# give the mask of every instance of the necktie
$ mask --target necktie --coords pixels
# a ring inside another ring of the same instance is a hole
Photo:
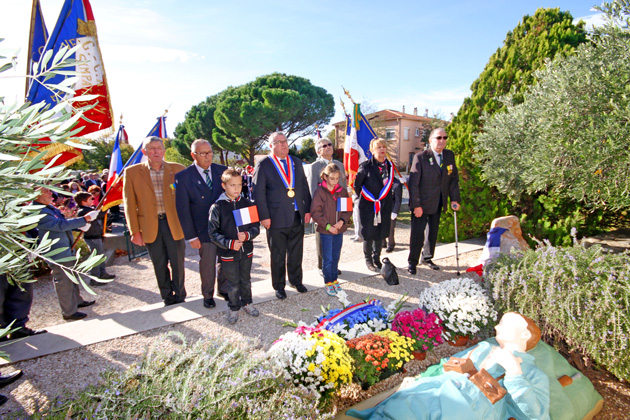
[[[443,159],[442,158],[442,154],[440,154],[442,153],[438,154],[438,164],[440,168],[441,171],[442,169],[442,163]]]
[[[209,175],[209,169],[207,169],[203,171],[205,175],[206,178],[205,181],[207,185],[211,190],[212,188],[212,181]]]
[[[281,159],[281,161],[282,161],[285,173],[288,174],[288,167],[287,160],[285,159]]]

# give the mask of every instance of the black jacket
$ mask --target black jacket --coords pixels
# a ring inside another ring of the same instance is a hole
[[[355,181],[354,186],[355,193],[360,196],[359,203],[359,212],[361,224],[361,234],[365,240],[381,240],[387,238],[389,234],[393,204],[393,184],[391,190],[381,201],[381,223],[375,226],[374,225],[375,214],[374,203],[366,199],[361,195],[362,187],[365,187],[374,197],[378,197],[383,187],[383,179],[380,172],[378,161],[373,157],[360,165]],[[386,163],[387,169],[390,174],[393,170],[391,162],[387,159]]]
[[[257,222],[237,227],[234,216],[233,211],[254,205],[252,202],[239,195],[236,200],[231,200],[224,192],[211,207],[208,228],[211,241],[217,245],[219,249],[217,253],[221,261],[234,261],[243,258],[251,258],[253,254],[253,240],[260,232],[260,223]],[[239,252],[233,249],[235,243],[238,238],[238,232],[243,232],[247,234],[247,239],[243,244]]]
[[[103,221],[106,213],[101,211],[98,216],[97,219],[92,221],[89,230],[83,234],[84,239],[102,239],[103,235]],[[92,207],[78,205],[77,217],[82,217],[95,209]]]

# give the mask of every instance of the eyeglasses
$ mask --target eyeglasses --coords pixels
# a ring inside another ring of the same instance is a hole
[[[271,144],[275,145],[282,144],[286,144],[289,142],[286,140],[279,140],[281,141],[276,141]]]
[[[213,155],[213,152],[193,152],[197,155],[204,158],[209,156]]]
[[[319,147],[323,149],[324,148],[332,147],[332,144],[330,143],[322,145]]]
[[[434,139],[441,140],[447,140],[448,138],[448,136],[437,136],[433,138],[436,138]]]

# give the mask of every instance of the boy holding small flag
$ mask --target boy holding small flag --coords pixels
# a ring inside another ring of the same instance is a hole
[[[238,313],[241,308],[249,315],[258,316],[259,312],[253,305],[251,287],[251,272],[253,252],[253,240],[260,232],[257,208],[253,203],[241,195],[242,187],[242,178],[236,170],[229,168],[221,176],[222,186],[225,191],[210,208],[209,231],[210,240],[218,246],[218,259],[228,287],[228,323],[233,324],[238,321]]]
[[[343,239],[343,233],[347,228],[347,223],[352,213],[352,200],[348,196],[347,190],[339,185],[341,171],[335,163],[329,163],[324,169],[321,174],[322,183],[317,187],[313,196],[311,207],[311,216],[317,224],[317,232],[321,235],[322,267],[326,292],[330,296],[335,296],[341,289],[337,281],[338,273],[338,265]]]

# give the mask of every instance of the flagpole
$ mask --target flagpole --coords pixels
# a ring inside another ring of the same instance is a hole
[[[33,0],[32,2],[31,21],[29,35],[28,53],[26,65],[27,67],[27,75],[31,76],[30,65],[32,57],[32,48],[33,40],[35,29],[35,25],[36,15],[35,17],[36,9],[36,5],[39,0]],[[27,98],[30,79],[29,77],[26,77],[25,84],[25,98]]]

